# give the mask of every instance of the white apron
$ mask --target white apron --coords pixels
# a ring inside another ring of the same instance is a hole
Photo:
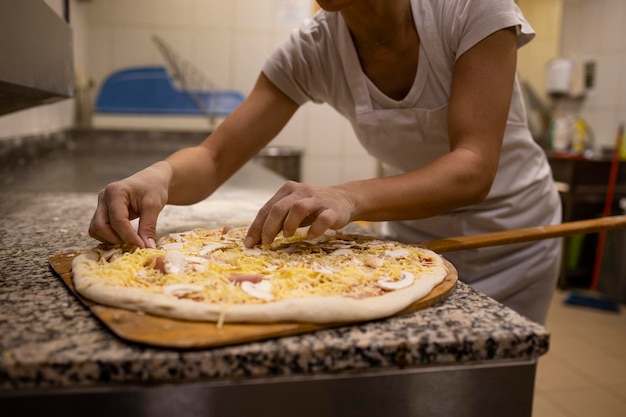
[[[542,150],[534,143],[526,126],[524,106],[517,79],[510,114],[507,123],[498,173],[488,196],[484,202],[427,219],[389,223],[393,238],[407,242],[420,242],[442,238],[558,223],[560,219],[560,200],[553,183],[550,169]],[[560,240],[553,239],[536,242],[454,252],[445,254],[458,270],[460,279],[470,284],[474,288],[506,304],[536,321],[543,323],[555,284],[560,264]],[[407,108],[374,109],[364,74],[362,77],[349,77],[348,84],[355,103],[355,115],[353,126],[360,141],[369,153],[383,163],[386,173],[393,174],[414,170],[449,152],[449,140],[447,132],[447,105],[434,109]],[[452,70],[436,31],[428,26],[430,9],[428,2],[423,2],[423,9],[414,14],[424,53],[437,74],[438,80],[448,93]],[[351,42],[341,41],[345,73],[353,72],[346,66],[359,65],[358,57]],[[348,29],[344,26],[339,36],[350,37]]]

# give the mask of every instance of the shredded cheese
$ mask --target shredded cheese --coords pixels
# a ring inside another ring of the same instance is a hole
[[[224,234],[217,230],[198,230],[170,235],[160,239],[158,249],[137,249],[107,261],[103,257],[91,273],[107,285],[139,288],[152,293],[163,293],[163,288],[171,285],[188,284],[200,290],[185,292],[184,297],[199,301],[224,305],[266,303],[267,299],[255,297],[242,290],[240,285],[232,282],[228,277],[260,274],[271,283],[271,290],[274,301],[290,298],[317,296],[341,296],[359,298],[383,294],[386,290],[377,284],[380,279],[398,280],[406,270],[418,277],[419,273],[431,270],[434,260],[425,256],[425,252],[419,248],[375,239],[345,235],[334,235],[307,241],[304,233],[288,238],[279,237],[272,244],[251,250],[244,247],[245,229],[233,229]],[[159,258],[164,258],[170,247],[185,255],[187,261],[184,270],[177,273],[165,273],[157,268]],[[373,263],[372,258],[380,260]]]

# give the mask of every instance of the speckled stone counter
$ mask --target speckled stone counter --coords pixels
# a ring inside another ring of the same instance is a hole
[[[548,350],[548,333],[545,329],[460,283],[448,300],[437,306],[401,317],[298,336],[236,346],[184,352],[143,347],[120,340],[103,327],[78,301],[48,266],[48,255],[76,248],[93,246],[95,242],[85,232],[96,203],[96,195],[91,193],[2,193],[0,200],[1,271],[0,308],[0,388],[5,389],[44,387],[73,387],[118,383],[195,381],[213,378],[238,378],[256,376],[335,373],[363,369],[384,369],[536,358]],[[265,200],[265,193],[232,188],[192,207],[168,207],[161,217],[160,231],[182,230],[197,226],[209,227],[245,223]]]
[[[90,247],[97,243],[87,235],[87,227],[96,205],[96,193],[20,191],[15,188],[0,192],[0,403],[13,395],[70,390],[109,389],[124,387],[210,383],[216,381],[247,381],[287,377],[312,378],[357,375],[386,375],[390,372],[406,373],[424,369],[464,369],[532,363],[548,350],[549,334],[545,328],[524,318],[460,282],[450,297],[439,305],[404,316],[301,335],[220,348],[183,351],[142,346],[121,340],[104,327],[76,298],[48,265],[48,256],[72,249]],[[246,225],[283,180],[251,162],[215,195],[197,205],[186,207],[166,207],[159,221],[159,232],[164,233],[196,227],[220,227],[225,224]],[[528,385],[532,394],[533,368]]]

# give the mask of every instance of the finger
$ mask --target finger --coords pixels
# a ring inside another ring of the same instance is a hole
[[[268,210],[267,206],[260,210],[251,226],[250,226],[246,240],[246,246],[251,247],[259,243],[266,245],[271,244],[275,238],[282,229],[282,225],[286,214],[286,210],[280,207],[280,203],[274,205]]]
[[[109,218],[107,210],[107,206],[104,197],[104,193],[101,191],[98,196],[98,205],[90,223],[88,231],[90,236],[104,243],[115,244],[123,244],[122,240],[110,226]]]
[[[282,225],[283,233],[286,237],[293,236],[299,227],[305,226],[311,224],[317,216],[317,212],[321,209],[314,199],[310,198],[296,201],[292,204],[286,215]]]
[[[293,184],[289,182],[281,187],[264,205],[258,212],[253,221],[249,227],[245,242],[245,246],[250,248],[251,247],[262,242],[262,237],[264,233],[265,225],[272,209],[277,203],[293,192]],[[273,237],[269,242],[273,241]]]
[[[97,240],[106,244],[111,244],[116,245],[124,243],[122,239],[111,229],[108,223],[106,224],[101,223],[94,218],[90,223],[88,232],[91,237]]]
[[[279,208],[278,204],[275,204],[271,207],[267,204],[259,210],[253,222],[249,227],[245,242],[245,247],[252,247],[255,245],[260,243],[264,245],[270,244],[281,230],[285,214],[286,215],[284,210]]]
[[[282,230],[286,238],[292,236],[296,229],[291,230],[291,233],[285,232],[284,227],[285,220],[294,204],[296,198],[293,194],[284,198],[271,207],[262,228],[261,239],[262,243],[266,245],[271,243]]]
[[[338,229],[344,226],[338,223],[338,217],[333,210],[327,209],[320,212],[315,218],[312,222],[309,228],[308,233],[308,238],[314,238],[318,237],[322,235],[329,229]]]
[[[155,243],[157,220],[162,207],[158,204],[154,204],[146,203],[142,208],[140,219],[139,217],[138,234],[147,248],[157,248]]]
[[[244,244],[246,247],[250,248],[260,243],[261,241],[262,232],[264,223],[269,213],[267,204],[260,209],[255,218],[249,227]]]
[[[124,199],[115,199],[107,198],[106,201],[110,225],[113,230],[121,239],[126,244],[130,244],[142,248],[146,247],[145,246],[144,242],[133,227],[130,221],[130,213],[128,207],[128,202]]]

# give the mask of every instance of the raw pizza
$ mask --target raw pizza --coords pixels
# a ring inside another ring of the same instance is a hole
[[[242,228],[216,230],[196,230],[168,235],[159,239],[156,249],[127,248],[117,247],[91,249],[77,256],[72,263],[72,275],[74,286],[81,295],[97,303],[171,318],[195,321],[232,322],[299,322],[322,323],[352,322],[377,319],[391,316],[426,296],[447,276],[448,270],[441,256],[429,250],[392,241],[357,235],[329,234],[310,240],[303,231],[290,238],[279,237],[270,245],[247,248],[243,244],[247,229]]]

